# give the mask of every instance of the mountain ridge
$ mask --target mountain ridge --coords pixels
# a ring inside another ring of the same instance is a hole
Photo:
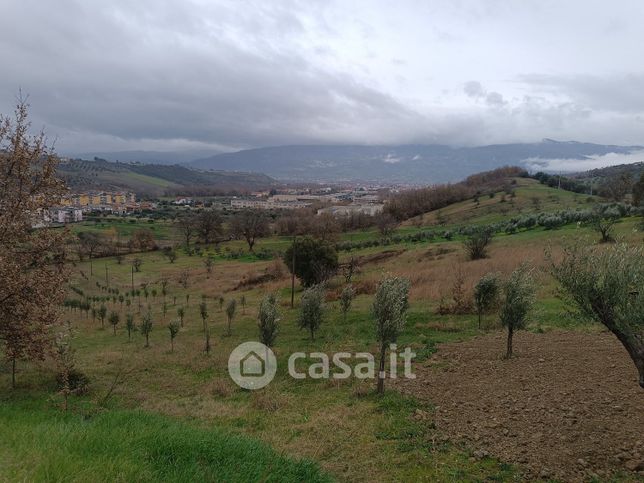
[[[527,161],[554,159],[582,160],[611,153],[626,155],[644,149],[642,146],[623,146],[545,139],[537,143],[520,143],[496,144],[474,147],[455,147],[438,144],[369,145],[291,145],[256,148],[229,153],[223,153],[189,162],[188,166],[204,169],[239,170],[265,173],[274,178],[286,181],[315,181],[330,182],[353,181],[380,181],[415,183],[432,183],[457,181],[471,174],[507,165],[527,165]]]

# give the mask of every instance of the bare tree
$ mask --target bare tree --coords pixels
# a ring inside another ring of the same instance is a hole
[[[245,210],[235,215],[231,222],[231,231],[234,236],[243,238],[247,243],[250,251],[252,252],[257,239],[269,235],[269,224],[264,214],[257,210]]]
[[[77,235],[79,248],[79,254],[82,253],[88,257],[90,265],[90,275],[93,275],[93,267],[92,260],[103,245],[103,240],[100,233],[92,232],[82,232]],[[80,254],[78,258],[82,258]]]
[[[186,248],[189,248],[192,240],[197,234],[197,228],[196,223],[195,216],[191,214],[186,214],[178,217],[175,221],[175,225],[178,231],[181,235],[185,243]]]
[[[389,213],[382,213],[376,217],[376,224],[380,233],[382,237],[386,237],[392,234],[396,228],[398,224],[397,220]]]
[[[197,214],[194,220],[197,232],[205,245],[208,245],[215,240],[215,238],[221,234],[221,218],[218,212],[211,209],[207,209]]]
[[[608,178],[600,187],[600,192],[602,195],[615,201],[622,201],[626,194],[630,192],[633,184],[633,181],[630,173],[625,172]]]
[[[154,234],[151,229],[145,228],[141,228],[134,231],[131,239],[133,246],[137,248],[142,251],[146,251],[154,249],[156,245]]]

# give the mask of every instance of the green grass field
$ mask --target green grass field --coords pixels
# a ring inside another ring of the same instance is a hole
[[[330,481],[329,477],[321,473],[317,465],[308,461],[298,461],[279,455],[264,444],[214,428],[181,422],[169,417],[133,410],[113,410],[87,414],[60,411],[43,402],[31,401],[3,401],[0,407],[0,443],[1,455],[0,478],[4,481],[226,481],[320,482]]]

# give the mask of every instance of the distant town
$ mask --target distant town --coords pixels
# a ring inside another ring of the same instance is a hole
[[[328,187],[320,189],[290,189],[253,192],[246,196],[235,196],[227,199],[219,207],[235,210],[294,210],[314,207],[317,214],[327,213],[339,217],[357,214],[376,215],[383,211],[384,205],[381,193],[383,188],[379,186],[361,186],[339,189]],[[115,215],[123,215],[157,209],[158,202],[141,200],[133,191],[87,191],[66,195],[58,205],[52,207],[45,215],[45,223],[64,224],[82,222],[84,215],[91,213],[107,213]],[[203,199],[178,196],[168,203],[177,206],[197,207],[204,204]]]

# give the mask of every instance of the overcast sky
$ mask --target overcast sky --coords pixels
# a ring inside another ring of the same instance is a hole
[[[35,128],[45,127],[62,153],[104,150],[131,150],[234,149],[284,144],[333,143],[446,143],[456,145],[539,140],[543,137],[618,144],[644,144],[644,0],[509,0],[287,1],[55,0],[0,0],[0,113],[9,113],[19,88],[29,95]]]

